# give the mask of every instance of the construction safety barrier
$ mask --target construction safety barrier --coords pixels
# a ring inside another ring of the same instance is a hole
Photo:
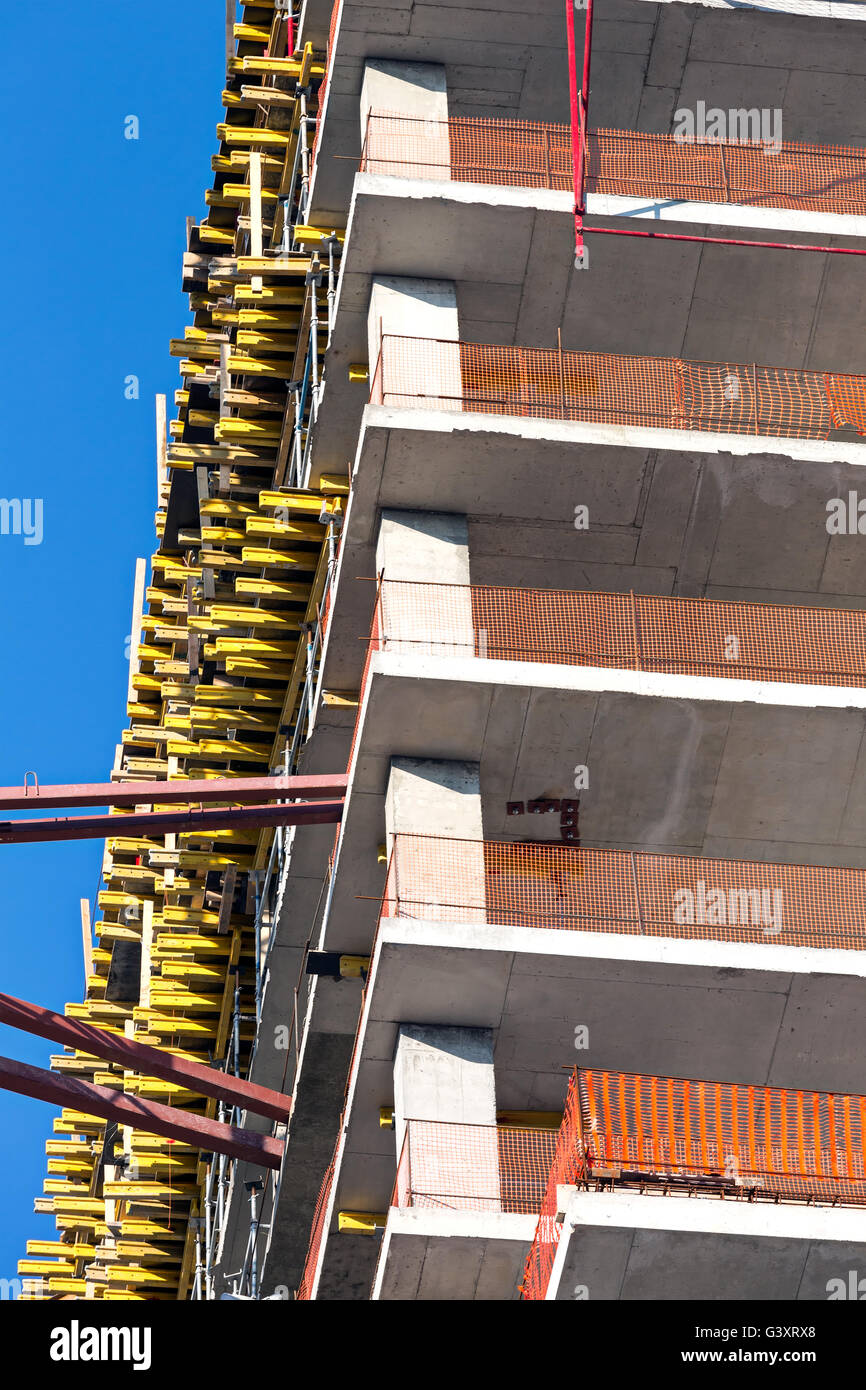
[[[394,837],[381,917],[420,919],[466,924],[497,925],[759,943],[818,948],[864,949],[866,945],[866,870],[781,864],[583,848],[574,845],[452,839],[400,833]]]
[[[387,580],[381,583],[370,649],[409,654],[579,665],[709,677],[855,687],[866,686],[866,614],[862,611],[578,591],[512,589],[495,586],[470,586]]]
[[[717,1186],[729,1182],[742,1189],[758,1189],[788,1200],[812,1200],[866,1203],[866,1166],[863,1161],[866,1138],[866,1097],[579,1069],[577,1080],[580,1103],[582,1156],[586,1177],[599,1169],[675,1178],[705,1178]]]
[[[318,110],[310,152],[310,162],[314,164],[318,150],[323,116],[331,80],[335,41],[341,12],[342,0],[334,0],[331,13],[329,28],[329,33],[324,65],[325,71],[318,95]]]
[[[600,1180],[652,1189],[797,1202],[860,1205],[866,1202],[866,1096],[752,1086],[578,1068],[572,1081],[533,1247],[527,1260],[522,1288],[524,1298],[544,1298],[559,1239],[556,1187]]]
[[[535,1236],[525,1264],[523,1278],[520,1290],[524,1301],[544,1300],[554,1265],[562,1228],[561,1223],[557,1221],[559,1186],[574,1186],[584,1174],[584,1161],[581,1139],[580,1107],[576,1071],[570,1076],[561,1126],[558,1132],[549,1174],[539,1207],[539,1216]]]
[[[334,1154],[324,1175],[315,1207],[308,1248],[301,1279],[296,1295],[298,1301],[311,1301],[319,1255],[322,1242],[335,1170],[336,1148]]]
[[[686,138],[674,135],[600,129],[587,134],[586,193],[591,194],[770,207],[862,216],[866,211],[866,149],[747,139]],[[569,125],[484,118],[453,117],[442,121],[373,112],[369,114],[360,169],[375,174],[573,192],[571,131]]]
[[[411,1207],[537,1214],[547,1184],[557,1140],[557,1131],[493,1125],[451,1123],[408,1119],[391,1205],[400,1209]]]
[[[383,334],[369,403],[404,408],[467,412],[642,427],[794,438],[827,439],[833,429],[866,434],[866,377],[748,364],[707,362],[457,342]]]

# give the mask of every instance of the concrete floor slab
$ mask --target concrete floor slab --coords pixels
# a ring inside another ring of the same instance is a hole
[[[384,919],[378,932],[349,1087],[322,1266],[332,1288],[337,1286],[330,1261],[350,1259],[349,1246],[336,1227],[339,1210],[386,1211],[397,1171],[393,1134],[379,1124],[380,1109],[393,1104],[393,1051],[401,1022],[494,1028],[497,1107],[512,1110],[553,1109],[562,1107],[569,1070],[575,1064],[728,1081],[852,1092],[860,1085],[865,1023],[866,969],[863,953],[550,930],[400,919]],[[587,1047],[574,1051],[577,1028],[586,1029]],[[359,1259],[369,1259],[368,1243],[356,1243]],[[827,1017],[831,1008],[836,1020],[828,1032]]]
[[[866,1260],[866,1213],[856,1209],[812,1208],[696,1198],[692,1200],[617,1192],[611,1194],[576,1192],[569,1203],[548,1298],[559,1300],[709,1300],[802,1301],[827,1300],[829,1280],[840,1278],[847,1281],[849,1269],[862,1269]]]
[[[473,583],[532,588],[564,588],[717,598],[722,600],[856,607],[866,605],[866,549],[859,535],[827,535],[828,500],[862,490],[866,444],[765,440],[679,431],[651,430],[368,406],[363,414],[323,663],[325,689],[358,689],[375,599],[374,573],[378,517],[383,509],[432,510],[447,497],[449,510],[469,516],[470,573]],[[587,529],[575,529],[577,504],[587,507]]]
[[[467,1212],[441,1212],[422,1209],[389,1210],[372,1296],[375,1301],[516,1301],[524,1263],[534,1235],[536,1220],[532,1216]]]
[[[669,132],[674,112],[699,98],[726,109],[745,105],[782,110],[784,140],[857,146],[866,143],[866,34],[854,21],[864,18],[862,5],[831,0],[763,0],[760,6],[739,5],[732,10],[727,0],[690,4],[641,0],[608,0],[594,27],[590,126]],[[566,122],[569,116],[564,22],[559,0],[537,0],[531,11],[509,0],[479,0],[468,7],[392,0],[372,6],[365,0],[344,0],[335,37],[331,81],[326,95],[319,153],[311,190],[311,221],[340,227],[349,202],[353,165],[361,153],[359,106],[364,59],[377,58],[444,63],[451,114]],[[331,13],[330,0],[306,0],[299,38],[326,47]]]
[[[558,329],[565,349],[751,363],[829,371],[866,372],[866,352],[858,320],[860,257],[600,236],[591,239],[592,268],[588,274],[573,271],[573,226],[568,195],[540,191],[395,179],[361,173],[355,183],[325,371],[323,408],[315,445],[314,473],[346,470],[370,386],[348,382],[348,367],[368,357],[367,318],[372,277],[375,273],[456,281],[460,335],[463,340],[548,348],[556,345]],[[608,198],[598,205],[605,225],[623,227],[678,214],[676,205]],[[813,244],[849,244],[855,228],[864,236],[864,219],[823,218],[820,231],[798,230],[792,238]],[[689,204],[688,211],[708,220],[681,222],[676,229],[691,234],[728,235],[717,206]],[[743,240],[778,239],[765,225],[771,214],[757,209],[745,225],[746,210],[735,211]],[[496,300],[480,311],[479,286],[496,288]],[[795,214],[810,228],[812,214]]]
[[[506,839],[515,833],[505,802],[572,795],[575,765],[589,769],[589,787],[581,792],[580,824],[583,844],[704,854],[710,837],[718,853],[728,837],[749,848],[745,858],[797,863],[863,865],[860,749],[866,716],[866,691],[849,689],[549,666],[470,659],[419,657],[374,652],[354,757],[350,797],[341,833],[341,853],[359,836],[350,856],[355,892],[381,891],[381,873],[373,880],[367,867],[382,836],[381,812],[390,758],[397,756],[444,758],[480,762],[485,836]],[[521,821],[521,837],[548,838],[555,833],[539,816]]]

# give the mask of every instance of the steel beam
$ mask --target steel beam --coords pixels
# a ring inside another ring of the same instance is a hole
[[[279,798],[303,797],[309,800],[326,799],[344,796],[349,779],[343,775],[267,776],[251,778],[96,783],[14,787],[0,787],[0,810],[43,809],[47,810],[61,807],[110,806],[120,807],[157,804],[223,802],[234,804],[255,804]]]
[[[0,1057],[0,1088],[67,1107],[183,1143],[276,1170],[280,1169],[284,1145],[275,1138],[240,1129],[176,1108],[130,1096],[77,1078],[58,1074],[4,1057]]]
[[[0,822],[0,845],[100,838],[133,833],[160,836],[173,833],[207,833],[224,828],[256,828],[267,826],[338,823],[342,819],[344,802],[340,801],[288,802],[271,806],[218,807],[195,811],[181,810],[168,812],[21,820]]]
[[[199,1094],[215,1098],[278,1121],[287,1121],[291,1108],[291,1097],[189,1060],[178,1057],[159,1048],[110,1033],[93,1025],[63,1015],[0,992],[0,1023],[37,1035],[97,1057],[116,1062],[131,1070],[178,1084]]]

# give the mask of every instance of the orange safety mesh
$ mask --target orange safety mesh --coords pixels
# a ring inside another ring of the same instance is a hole
[[[383,580],[371,648],[424,655],[473,657],[567,665],[582,665],[712,677],[856,687],[866,686],[866,611],[576,591],[511,589],[497,586],[468,586]]]
[[[866,949],[866,870],[767,863],[581,848],[574,845],[450,839],[400,833],[395,836],[381,916],[461,923],[591,931],[841,949]]]
[[[735,1190],[773,1200],[812,1201],[858,1205],[866,1202],[866,1097],[660,1077],[580,1068],[572,1076],[533,1244],[527,1259],[521,1289],[524,1300],[545,1299],[562,1229],[557,1220],[557,1187],[593,1181],[594,1176],[639,1182],[686,1182],[689,1192]]]
[[[377,600],[372,623],[371,635],[359,690],[358,708],[355,720],[347,765],[347,773],[351,773],[352,765],[359,732],[368,677],[373,653],[380,648],[380,605]],[[336,840],[339,840],[340,827],[338,825]]]
[[[336,1148],[326,1171],[321,1185],[313,1217],[309,1244],[299,1288],[296,1296],[298,1300],[309,1301],[312,1297],[312,1292],[324,1230],[324,1225],[327,1212],[334,1175],[336,1156]]]
[[[320,136],[320,132],[326,98],[332,74],[332,62],[335,38],[338,26],[342,0],[334,0],[331,15],[328,41],[325,58],[325,71],[319,90],[317,98],[318,105],[316,121],[310,152],[311,165],[315,162]]]
[[[537,1214],[546,1186],[557,1139],[555,1131],[415,1120],[407,1121],[392,1201],[392,1206]]]
[[[684,360],[456,342],[383,334],[370,403],[392,406],[661,428],[826,440],[835,428],[866,433],[866,377],[833,375],[816,371],[733,363],[710,363]]]
[[[586,1177],[592,1178],[594,1170],[615,1168],[626,1174],[707,1180],[710,1186],[726,1183],[789,1200],[813,1200],[858,1204],[866,1202],[866,1096],[752,1086],[580,1069],[577,1077],[581,1115],[580,1157]]]
[[[588,132],[586,185],[587,193],[774,207],[862,216],[866,210],[866,151],[855,148],[783,142],[776,153],[761,141],[701,139],[685,140],[671,135],[603,129]],[[499,119],[455,117],[442,122],[375,111],[369,115],[361,168],[371,173],[572,191],[572,151],[570,126]]]
[[[562,1123],[557,1135],[549,1176],[539,1208],[539,1218],[534,1240],[525,1264],[521,1292],[524,1301],[543,1300],[546,1294],[556,1255],[562,1228],[556,1219],[558,1209],[557,1187],[576,1185],[583,1170],[583,1156],[580,1144],[581,1123],[579,1096],[574,1072],[569,1081]]]

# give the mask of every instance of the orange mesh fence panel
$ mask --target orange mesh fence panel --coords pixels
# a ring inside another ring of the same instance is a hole
[[[766,206],[862,216],[866,211],[866,150],[785,142],[775,151],[759,139],[687,139],[670,135],[601,129],[589,132],[587,144],[587,192],[594,194]],[[568,125],[463,117],[440,121],[419,119],[383,112],[370,113],[361,168],[372,173],[572,191],[571,131]]]
[[[864,1146],[866,1139],[866,1097],[667,1078],[585,1069],[578,1072],[584,1156],[589,1178],[595,1167],[620,1169],[627,1174],[726,1182],[790,1200],[816,1200],[857,1204],[866,1202]]]
[[[580,848],[561,844],[462,840],[398,834],[394,840],[383,904],[383,916],[451,922],[624,933],[842,949],[866,949],[866,871]]]
[[[335,1168],[336,1148],[322,1182],[314,1213],[308,1250],[301,1280],[297,1293],[297,1300],[309,1301],[311,1297],[322,1239]]]
[[[860,215],[866,210],[866,150],[785,142],[775,151],[759,140],[687,140],[673,136],[602,129],[588,133],[588,191],[605,194],[791,208],[800,210]]]
[[[358,737],[365,693],[373,653],[380,648],[380,602],[377,602],[374,612],[370,639],[359,691],[358,710],[355,722],[347,766],[347,772],[351,771],[353,758]],[[339,826],[336,836],[339,840]]]
[[[554,1264],[562,1227],[556,1220],[557,1208],[557,1187],[561,1185],[574,1185],[582,1176],[584,1160],[580,1129],[581,1121],[579,1098],[575,1074],[570,1077],[562,1124],[557,1134],[549,1176],[539,1208],[539,1218],[534,1240],[525,1264],[521,1291],[524,1301],[541,1300],[545,1298]]]
[[[830,400],[833,423],[836,428],[849,428],[862,435],[866,434],[866,392],[863,379],[855,376],[828,375],[825,379],[828,395]]]
[[[866,613],[856,610],[815,608],[575,591],[528,590],[384,580],[382,587],[377,645],[389,651],[439,656],[480,657],[551,664],[584,665],[723,678],[861,687],[866,686]]]
[[[394,1190],[393,1205],[400,1207],[418,1207],[457,1210],[494,1211],[537,1214],[553,1160],[557,1134],[551,1131],[415,1120],[409,1119]]]
[[[866,378],[750,364],[695,362],[675,359],[523,348],[504,345],[461,343],[384,334],[374,377],[370,403],[392,406],[675,429],[802,438],[827,439],[833,429],[853,429],[866,434]]]
[[[330,82],[334,44],[339,18],[342,0],[334,0],[331,15],[325,61],[325,73],[319,89],[317,100],[318,105],[315,129],[310,151],[311,166],[315,160],[319,141],[326,96]]]

